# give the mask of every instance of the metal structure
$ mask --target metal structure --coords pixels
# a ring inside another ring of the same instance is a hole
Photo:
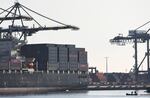
[[[141,72],[146,72],[148,75],[148,80],[150,80],[150,69],[149,54],[150,56],[149,50],[149,46],[150,34],[148,34],[148,33],[150,29],[146,30],[148,31],[141,30],[137,30],[140,28],[144,26],[150,22],[148,22],[143,25],[134,30],[130,30],[128,36],[125,37],[121,34],[118,35],[120,36],[117,36],[110,40],[110,41],[112,44],[115,43],[119,45],[124,45],[130,43],[128,44],[133,43],[134,43],[134,45],[135,57],[134,55],[135,62],[133,71],[135,75],[135,82],[138,82],[138,74]],[[148,43],[146,44],[147,46],[147,52],[146,52],[144,57],[140,64],[138,66],[138,43],[146,43],[144,42]],[[147,70],[143,71],[140,71],[139,69],[142,64],[144,61],[147,56]]]
[[[5,17],[0,17],[0,40],[14,40],[18,43],[23,44],[25,44],[27,40],[27,36],[32,36],[32,34],[38,32],[38,31],[49,30],[56,30],[67,29],[78,30],[79,28],[74,26],[68,25],[55,20],[47,17],[39,13],[32,10],[17,2],[14,5],[6,9],[0,8],[1,11],[2,9],[2,12],[0,12],[0,15],[2,15]],[[33,12],[31,13],[37,14],[37,15],[54,22],[59,24],[62,26],[58,26],[50,27],[42,26],[38,21],[31,16],[29,12]],[[38,25],[36,28],[34,23],[32,28],[31,26],[31,28],[25,25],[25,21],[33,21]],[[11,21],[11,26],[10,24],[7,28],[1,27],[5,25],[4,23],[4,21]],[[19,24],[21,25],[18,25]]]
[[[90,73],[96,74],[97,71],[96,67],[90,67],[88,68]]]
[[[105,60],[106,64],[106,73],[108,73],[108,58],[110,57],[105,57],[106,62]]]

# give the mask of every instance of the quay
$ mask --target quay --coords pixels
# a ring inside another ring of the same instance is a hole
[[[95,85],[91,86],[93,85],[89,86],[88,85],[87,90],[147,90],[145,89],[150,88],[150,85],[113,85],[99,86],[93,86]]]

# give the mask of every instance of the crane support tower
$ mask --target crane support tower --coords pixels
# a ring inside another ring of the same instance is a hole
[[[133,72],[135,77],[135,81],[134,82],[138,83],[138,74],[142,72],[146,72],[147,74],[148,81],[150,81],[150,65],[149,58],[150,52],[149,54],[150,49],[149,51],[149,46],[150,34],[147,33],[150,31],[150,29],[146,30],[137,30],[140,28],[144,26],[150,22],[148,22],[143,25],[134,30],[129,30],[129,32],[128,36],[125,37],[121,34],[120,34],[112,39],[110,39],[110,42],[113,44],[122,45],[120,46],[132,43],[134,43],[134,47],[135,55],[134,57],[135,61]],[[147,50],[143,59],[140,63],[139,65],[138,63],[138,43],[147,43],[146,46],[147,46]],[[143,71],[139,70],[140,67],[144,61],[147,56],[147,70]]]

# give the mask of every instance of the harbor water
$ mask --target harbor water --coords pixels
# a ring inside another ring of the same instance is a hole
[[[51,92],[47,94],[37,94],[33,95],[35,94],[31,95],[33,94],[27,95],[1,95],[0,98],[148,98],[150,97],[150,93],[146,93],[145,90],[141,90],[137,91],[138,95],[137,96],[135,95],[131,95],[133,96],[129,95],[127,97],[126,93],[130,93],[134,90],[99,90],[95,91],[72,91],[56,92]]]

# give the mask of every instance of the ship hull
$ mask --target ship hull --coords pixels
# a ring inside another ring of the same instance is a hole
[[[46,93],[52,91],[62,91],[74,89],[86,88],[88,83],[87,78],[83,79],[83,74],[81,79],[80,77],[82,76],[78,74],[60,74],[45,72],[32,72],[34,73],[26,72],[10,72],[12,73],[6,72],[2,72],[0,75],[0,94],[18,94],[23,93],[21,94],[32,93]]]

